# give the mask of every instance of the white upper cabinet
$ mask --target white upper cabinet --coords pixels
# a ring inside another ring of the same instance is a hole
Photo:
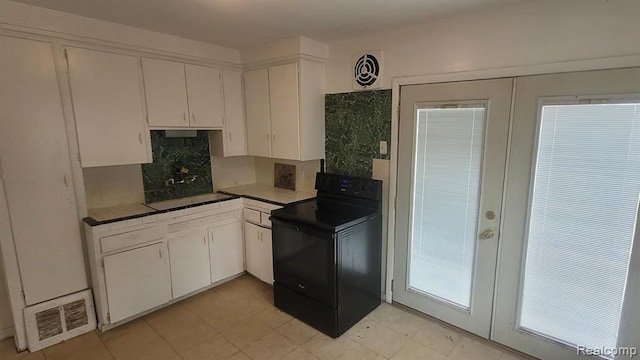
[[[286,159],[300,159],[301,155],[299,152],[299,121],[298,64],[293,62],[292,64],[270,67],[269,72],[270,114],[271,120],[271,143],[272,157]]]
[[[5,257],[17,256],[24,299],[27,306],[88,288],[84,259],[64,120],[51,43],[0,36],[0,68],[2,72],[0,88],[0,152],[2,171],[0,186],[4,187],[11,225],[16,254],[12,255],[5,251]]]
[[[222,74],[224,94],[225,124],[224,132],[225,134],[224,145],[224,156],[232,156],[247,155],[247,147],[246,132],[244,108],[242,82],[242,74],[238,71],[224,70]]]
[[[187,93],[184,64],[175,62],[154,59],[142,58],[142,64],[144,79],[145,94],[147,105],[149,126],[158,127],[189,127],[189,112],[187,100]]]
[[[190,127],[223,128],[223,109],[221,71],[217,69],[186,64],[185,67],[187,90],[188,101],[190,116]]]
[[[249,155],[296,160],[310,160],[324,158],[325,131],[324,126],[324,63],[301,59],[293,63],[245,72],[245,96],[246,106],[248,151]]]
[[[270,113],[269,90],[269,78],[268,69],[260,69],[258,70],[248,71],[244,73],[245,96],[248,154],[254,156],[271,157],[271,145],[270,138],[271,132]]]
[[[89,167],[146,163],[151,161],[151,153],[149,135],[145,122],[142,78],[137,57],[70,47],[66,49],[74,113],[82,167]]]
[[[222,129],[224,125],[224,111],[221,70],[207,67],[162,60],[143,58],[142,62],[149,126],[159,128],[187,128]]]

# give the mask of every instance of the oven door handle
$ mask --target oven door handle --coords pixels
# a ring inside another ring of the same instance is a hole
[[[277,218],[271,217],[272,225],[272,229],[274,226],[278,226],[299,232],[303,232],[309,234],[321,237],[333,237],[334,233],[333,231],[323,229],[315,226],[297,221],[291,220],[286,220]]]

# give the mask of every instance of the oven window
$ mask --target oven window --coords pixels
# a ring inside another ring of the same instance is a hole
[[[277,272],[285,273],[301,280],[310,285],[312,284],[318,287],[327,287],[331,285],[331,280],[330,276],[333,276],[335,265],[332,233],[310,232],[303,229],[299,230],[283,226],[274,226],[274,266]]]

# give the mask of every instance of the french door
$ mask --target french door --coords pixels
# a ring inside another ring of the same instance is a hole
[[[398,176],[398,198],[396,230],[396,254],[393,296],[394,300],[484,337],[488,337],[490,331],[500,216],[512,86],[512,78],[454,83],[420,85],[403,87],[401,91],[401,109]]]
[[[640,193],[640,68],[522,77],[517,80],[510,154],[500,250],[493,337],[496,341],[543,359],[584,359],[586,353],[592,351],[604,358],[624,359],[627,346],[640,350],[638,268],[638,204]]]
[[[640,69],[621,69],[402,87],[399,132],[394,283],[392,299],[464,329],[542,359],[583,359],[589,355],[603,359],[626,359],[640,351],[640,243],[638,211],[640,199]]]

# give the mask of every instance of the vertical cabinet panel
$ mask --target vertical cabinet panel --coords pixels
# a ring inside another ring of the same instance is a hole
[[[271,147],[270,138],[271,128],[269,94],[269,74],[267,68],[245,72],[244,77],[247,130],[248,155],[267,157],[271,157]]]
[[[186,235],[168,240],[171,269],[171,278],[173,298],[177,298],[199,289],[207,286],[211,283],[208,245],[206,233],[202,231],[196,231]]]
[[[220,70],[212,68],[186,64],[185,68],[187,88],[188,102],[190,114],[190,127],[223,128],[223,108],[221,75]]]
[[[161,243],[140,248],[104,257],[104,267],[108,300],[109,304],[110,322],[113,323],[168,302],[171,298],[171,288],[168,259],[165,245]]]
[[[260,247],[261,249],[261,256],[263,256],[263,261],[260,273],[261,273],[260,279],[268,283],[269,284],[273,284],[274,277],[273,270],[273,264],[272,233],[271,229],[262,228],[261,231]]]
[[[260,246],[260,235],[261,229],[259,226],[246,222],[245,223],[245,235],[246,257],[246,262],[247,272],[255,276],[259,277],[258,275],[260,272],[261,267]]]
[[[299,112],[298,89],[298,72],[297,63],[271,67],[269,67],[269,83],[271,126],[272,156],[276,158],[299,160],[300,159],[299,146]]]
[[[80,231],[72,180],[66,134],[57,79],[54,64],[51,45],[44,42],[5,37],[0,37],[0,66],[3,70],[0,83],[0,151],[3,179],[26,304],[30,305],[84,289],[87,285]]]
[[[82,166],[87,167],[145,163],[151,161],[148,155],[150,146],[146,131],[142,81],[137,57],[76,48],[67,48],[70,83]]]
[[[273,271],[272,248],[271,230],[249,223],[245,223],[245,237],[246,253],[247,271],[261,280],[269,284],[273,284]]]
[[[236,71],[225,70],[222,72],[224,95],[224,100],[225,122],[224,127],[225,139],[223,140],[224,148],[224,156],[232,156],[247,155],[247,148],[245,120],[242,85],[242,76],[240,72]]]
[[[187,91],[185,79],[185,71],[184,64],[175,62],[154,59],[142,58],[142,64],[144,79],[144,86],[150,126],[163,127],[184,127],[189,126],[189,114],[187,100]]]
[[[244,268],[244,254],[242,224],[241,222],[237,222],[216,227],[209,230],[209,244],[211,271],[211,282],[213,283],[243,272]]]

